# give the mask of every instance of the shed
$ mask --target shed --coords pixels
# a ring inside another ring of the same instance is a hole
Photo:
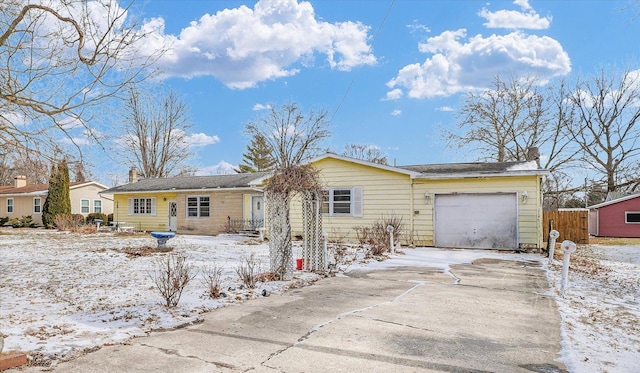
[[[589,233],[594,236],[635,238],[640,237],[640,193],[639,193],[608,201],[595,205],[589,207]]]

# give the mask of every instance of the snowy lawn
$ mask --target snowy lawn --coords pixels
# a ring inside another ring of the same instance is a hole
[[[301,286],[320,277],[313,274],[302,274],[292,281],[258,283],[254,290],[244,287],[236,271],[239,263],[253,254],[262,271],[268,270],[268,245],[246,237],[223,235],[217,237],[201,236],[178,236],[166,242],[172,253],[185,255],[197,276],[185,287],[177,307],[168,309],[151,276],[159,260],[166,258],[169,253],[145,252],[142,248],[157,248],[157,241],[149,235],[123,235],[110,233],[82,234],[39,230],[22,230],[0,229],[0,332],[5,335],[4,350],[28,351],[34,363],[45,365],[72,358],[76,354],[93,350],[105,344],[123,343],[135,336],[142,336],[152,330],[167,329],[201,321],[200,314],[227,304],[279,292],[291,286]],[[214,265],[223,266],[221,279],[224,296],[217,299],[209,297],[204,277],[207,268],[211,269]]]
[[[111,234],[93,234],[85,235],[38,230],[7,230],[0,230],[0,332],[5,334],[5,350],[29,351],[34,363],[47,364],[68,359],[106,344],[123,343],[136,336],[143,336],[151,330],[170,328],[201,321],[201,313],[234,302],[238,302],[310,283],[318,279],[317,275],[297,272],[293,281],[259,283],[256,289],[242,288],[236,269],[239,262],[253,253],[265,272],[268,268],[268,245],[244,237],[224,235],[215,237],[193,236],[179,236],[168,241],[167,246],[174,248],[172,252],[185,255],[198,274],[186,287],[177,308],[167,308],[150,275],[158,258],[166,257],[167,253],[140,254],[140,247],[156,247],[156,240],[147,235],[123,236]],[[484,257],[508,260],[540,261],[552,286],[549,295],[556,298],[562,318],[562,348],[560,360],[573,372],[635,372],[640,364],[640,245],[588,246],[573,254],[569,285],[564,298],[560,298],[561,255],[548,267],[546,258],[536,254],[515,254],[481,250],[443,250],[432,248],[403,249],[404,255],[397,255],[384,262],[371,261],[367,263],[360,260],[362,253],[350,253],[350,269],[365,268],[372,270],[408,265],[421,265],[435,267],[447,272],[451,265],[468,263]],[[216,264],[224,267],[222,279],[225,297],[213,300],[207,293],[207,285],[202,281],[205,270]]]

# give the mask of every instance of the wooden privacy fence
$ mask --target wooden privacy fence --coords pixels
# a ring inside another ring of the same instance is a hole
[[[557,240],[558,244],[559,243],[565,240],[570,240],[578,244],[589,244],[588,219],[588,210],[579,210],[577,211],[543,211],[543,233],[544,241],[547,241],[549,236],[549,223],[551,219],[553,222],[553,228],[561,234]]]

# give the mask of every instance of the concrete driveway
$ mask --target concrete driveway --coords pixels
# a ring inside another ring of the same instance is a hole
[[[430,268],[403,268],[370,272],[353,273],[348,276],[323,279],[312,286],[289,290],[285,295],[274,295],[207,313],[203,323],[172,331],[152,333],[149,337],[134,339],[131,344],[107,347],[55,367],[54,372],[351,372],[564,372],[566,367],[555,360],[560,350],[560,318],[553,298],[545,295],[549,288],[544,272],[537,263],[529,263],[484,259],[471,264],[452,267],[452,272],[459,280]],[[44,368],[33,367],[22,371],[40,371]]]

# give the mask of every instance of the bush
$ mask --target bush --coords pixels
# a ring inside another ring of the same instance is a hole
[[[14,228],[32,228],[36,226],[36,225],[33,221],[32,216],[23,216],[20,218],[14,218],[9,220],[10,225]]]
[[[0,227],[5,225],[10,219],[7,217],[0,217]]]
[[[390,234],[386,227],[393,226],[394,246],[398,244],[403,233],[403,226],[402,217],[391,215],[386,217],[383,217],[372,223],[371,227],[361,227],[363,226],[354,227],[359,242],[363,245],[368,244],[369,246],[369,254],[376,256],[382,255],[385,251],[390,251]]]
[[[85,224],[85,219],[84,215],[80,214],[72,214],[72,219],[73,221],[76,225],[78,227]]]
[[[219,298],[221,295],[221,283],[223,267],[215,263],[213,265],[205,267],[203,270],[203,275],[202,284],[206,287],[208,296],[211,298]]]
[[[177,306],[183,291],[187,284],[197,275],[193,273],[193,267],[186,263],[186,256],[174,254],[170,254],[165,257],[157,258],[154,263],[154,268],[148,273],[156,287],[163,297],[167,307],[173,307]]]
[[[107,225],[108,223],[108,218],[106,214],[102,213],[89,213],[86,219],[86,224],[94,224],[94,221],[98,219],[102,220],[102,225]]]
[[[114,221],[114,215],[115,214],[111,213],[107,215],[107,219],[105,223],[105,226],[108,222],[109,223]]]
[[[243,284],[248,288],[252,289],[256,287],[257,276],[260,271],[260,265],[259,261],[255,258],[255,254],[251,253],[249,257],[244,257],[240,258],[240,262],[236,268],[236,273]]]

